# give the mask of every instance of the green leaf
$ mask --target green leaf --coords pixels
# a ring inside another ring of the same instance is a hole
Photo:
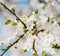
[[[7,20],[5,23],[5,25],[7,25],[11,23],[11,20]]]
[[[34,24],[36,24],[36,21],[33,21]]]
[[[26,16],[29,18],[30,16],[31,15]]]
[[[16,9],[12,8],[12,11],[15,12],[15,10]]]
[[[23,31],[26,33],[28,31],[27,28],[23,27]]]
[[[24,52],[27,52],[27,49],[25,49]]]
[[[42,8],[44,11],[45,7],[45,6],[43,6]]]
[[[34,25],[32,30],[36,29],[37,27],[36,28],[37,24],[36,26],[36,21],[33,21]]]
[[[7,49],[4,48],[1,50],[5,51]]]
[[[6,47],[7,49],[11,47],[9,46]]]
[[[36,29],[36,21],[33,21],[34,25],[33,28]]]
[[[56,23],[60,26],[60,22]]]
[[[35,26],[34,24],[33,29],[36,29],[36,25]]]
[[[18,37],[21,39],[24,35],[25,34],[21,35]]]
[[[1,49],[4,51],[5,51],[10,48],[10,46],[6,46],[8,47]]]
[[[49,16],[47,22],[50,22],[50,18]]]
[[[24,29],[25,34],[27,31],[27,29]]]
[[[38,9],[36,9],[35,12],[35,14],[38,14]]]
[[[43,51],[42,56],[48,56],[46,52],[44,52]]]
[[[59,49],[60,49],[60,46],[57,44],[53,44],[52,48]]]
[[[18,24],[15,22],[13,22],[12,25],[15,26]]]
[[[15,48],[16,49],[17,49],[16,45]]]

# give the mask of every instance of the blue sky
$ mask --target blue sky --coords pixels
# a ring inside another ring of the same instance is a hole
[[[0,40],[2,36],[2,31],[3,21],[2,17],[3,18],[1,14],[0,15]]]

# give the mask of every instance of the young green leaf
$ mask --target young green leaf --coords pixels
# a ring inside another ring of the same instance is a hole
[[[38,9],[36,9],[35,12],[35,14],[38,14]]]
[[[60,22],[56,23],[60,26]]]
[[[16,49],[17,49],[16,45],[15,48]]]
[[[36,29],[36,25],[35,26],[34,24],[33,29]]]
[[[30,16],[31,15],[26,16],[29,18]]]
[[[24,26],[23,29],[24,33],[26,33],[28,31]]]
[[[36,21],[33,21],[34,25],[32,30],[36,29],[37,27],[36,28],[37,24],[36,26]]]
[[[36,24],[36,21],[33,21],[34,24]]]
[[[15,22],[13,22],[12,25],[15,26],[18,24]]]
[[[60,49],[60,46],[58,44],[54,44],[53,43],[52,48],[59,49]]]
[[[42,56],[48,56],[46,52],[44,52],[43,51]]]
[[[27,52],[27,49],[25,49],[24,52]]]
[[[49,16],[47,22],[50,22],[50,18]]]
[[[12,11],[15,12],[15,10],[16,9],[12,8]]]
[[[5,23],[5,25],[7,25],[11,23],[11,20],[7,20]]]
[[[2,51],[5,51],[7,49],[3,48]]]
[[[5,51],[10,48],[10,46],[6,46],[8,47],[1,49],[4,51]]]
[[[11,47],[9,46],[6,47],[7,49]]]
[[[36,29],[36,23],[38,22],[34,21],[33,20],[34,25],[33,28]]]
[[[44,11],[45,7],[45,6],[43,6],[42,8]]]

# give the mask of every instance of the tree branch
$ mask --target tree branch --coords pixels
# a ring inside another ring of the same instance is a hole
[[[8,8],[5,4],[0,1],[0,4],[5,8],[17,18],[16,20],[18,20],[27,28],[26,24],[14,13],[16,12],[14,12]]]
[[[19,37],[16,41],[9,46],[0,56],[2,56],[14,45],[24,36],[27,32],[25,33],[20,36]]]
[[[37,36],[39,32],[44,32],[46,30],[44,29],[40,29],[42,30],[38,30],[36,33]]]
[[[33,49],[35,53],[34,52],[34,56],[38,56],[38,54],[35,48],[35,40],[34,38],[33,45],[32,49]]]
[[[14,13],[16,12],[14,12],[7,7],[6,5],[1,2],[0,3],[4,8],[5,8],[17,18],[16,20],[18,20],[27,28],[26,24]],[[24,34],[20,36],[17,40],[8,47],[0,56],[2,56],[14,45],[27,33],[24,33]],[[32,47],[35,52],[35,56],[38,56],[38,54],[35,48],[35,39],[33,42],[33,47]],[[37,31],[36,29],[33,34],[32,32],[32,35],[34,35],[38,32]]]
[[[7,7],[6,5],[1,2],[0,3],[4,8],[5,8],[17,18],[16,20],[18,20],[23,24],[25,28],[27,28],[26,24],[14,13],[16,12],[14,12]],[[9,49],[21,39],[26,33],[24,33],[24,34],[20,36],[17,40],[8,47],[0,56],[3,56]]]
[[[27,29],[26,33],[25,33],[19,37],[16,41],[9,46],[0,56],[2,56],[14,45],[26,34],[28,30]],[[32,47],[35,52],[35,54],[33,55],[38,56],[37,52],[35,48],[35,38],[33,42],[33,47]],[[36,31],[32,32],[35,34],[32,35],[34,35],[38,32]]]

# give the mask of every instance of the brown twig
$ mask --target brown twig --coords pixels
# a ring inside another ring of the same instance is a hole
[[[44,29],[40,29],[42,30],[38,30],[36,33],[36,35],[40,32],[44,32],[46,30]]]
[[[37,29],[35,29],[32,34],[33,35],[35,35],[37,33]]]
[[[32,49],[33,49],[35,53],[34,52],[34,56],[38,56],[38,54],[35,48],[35,40],[34,38],[33,45]]]
[[[7,7],[4,3],[0,2],[1,5],[5,8],[17,18],[16,20],[18,20],[27,28],[26,24],[14,13],[16,12],[14,12]]]

